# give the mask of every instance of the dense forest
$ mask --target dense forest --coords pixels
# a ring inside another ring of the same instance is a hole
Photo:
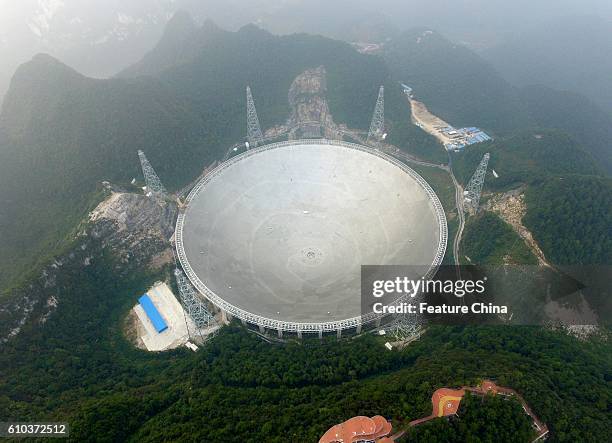
[[[557,130],[533,130],[523,132],[511,137],[471,147],[464,153],[453,155],[453,166],[458,179],[466,185],[485,152],[491,152],[483,193],[504,191],[526,185],[526,197],[527,213],[523,221],[525,225],[532,233],[548,259],[557,264],[610,264],[612,257],[611,231],[612,221],[611,181],[595,159],[568,135]],[[493,244],[500,244],[502,237],[487,246],[481,239],[486,237],[492,240],[481,224],[485,222],[490,223],[492,219],[485,217],[478,221],[469,221],[463,243],[466,250],[479,256],[482,248],[493,248]],[[470,223],[476,223],[477,229],[470,229]],[[497,173],[498,177],[494,177],[493,170]]]
[[[591,155],[587,152],[572,138],[565,133],[558,130],[546,130],[542,129],[521,131],[512,136],[489,142],[471,146],[462,153],[453,154],[453,168],[458,179],[462,183],[467,184],[485,152],[491,153],[486,180],[485,190],[502,191],[514,188],[521,184],[529,184],[533,183],[543,176],[571,173],[584,174],[597,174],[602,172]],[[493,177],[492,170],[498,174],[497,178]]]
[[[314,442],[330,426],[356,414],[379,414],[391,418],[397,430],[410,420],[430,414],[432,391],[441,386],[475,385],[483,377],[517,389],[552,430],[551,441],[604,441],[612,422],[608,410],[612,393],[609,380],[610,340],[581,342],[574,338],[537,328],[481,327],[431,327],[422,338],[402,351],[387,351],[378,337],[370,335],[339,340],[334,337],[275,345],[263,342],[240,326],[227,327],[196,354],[186,349],[154,354],[135,349],[123,336],[122,325],[128,310],[154,277],[118,262],[111,255],[97,252],[94,244],[83,251],[78,247],[56,275],[55,286],[46,288],[43,280],[27,290],[57,295],[60,306],[42,323],[36,319],[28,322],[18,336],[0,346],[0,417],[18,420],[69,420],[74,441],[145,441],[174,440],[298,442]],[[504,416],[494,426],[518,426],[516,433],[522,432],[521,419],[504,405],[496,405],[487,412],[467,404],[464,418]],[[467,439],[488,434],[480,421],[459,430],[461,415],[458,422],[436,424],[421,431],[429,435],[446,436],[451,428]],[[90,266],[82,267],[83,256],[96,253]]]
[[[496,215],[490,212],[482,212],[477,216],[468,218],[462,243],[462,254],[469,257],[470,263],[492,265],[511,264],[520,264],[524,265],[537,263],[536,257],[531,252],[521,237],[505,222]]]
[[[457,416],[450,419],[438,419],[424,424],[409,432],[406,439],[407,442],[431,443],[441,442],[460,443],[469,441],[506,443],[533,441],[534,433],[531,420],[524,412],[520,403],[514,399],[509,400],[499,397],[488,396],[483,398],[467,394],[463,399]]]
[[[524,220],[525,225],[534,233],[536,239],[545,253],[553,262],[564,265],[591,264],[609,265],[612,261],[612,180],[588,176],[566,175],[561,177],[544,180],[537,186],[529,188],[526,194],[526,201],[528,210]]]

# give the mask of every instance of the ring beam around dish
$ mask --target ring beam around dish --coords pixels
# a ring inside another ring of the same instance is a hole
[[[189,279],[199,292],[222,310],[245,321],[262,327],[291,332],[327,332],[359,327],[376,319],[375,315],[361,316],[360,265],[411,265],[424,267],[423,278],[433,277],[443,259],[447,243],[447,225],[443,209],[436,194],[422,177],[403,163],[377,150],[360,145],[338,141],[309,139],[277,143],[250,150],[223,163],[200,180],[188,195],[185,210],[179,214],[176,229],[176,247],[179,260]]]

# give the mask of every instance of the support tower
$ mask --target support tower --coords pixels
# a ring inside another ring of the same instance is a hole
[[[399,314],[386,328],[395,339],[402,342],[418,338],[422,331],[422,322],[417,314]]]
[[[151,196],[163,198],[166,194],[166,190],[142,150],[138,150],[138,154],[143,172],[146,187],[145,192],[147,196]]]
[[[195,290],[187,279],[185,275],[180,269],[176,268],[174,272],[182,304],[187,314],[193,321],[196,327],[196,333],[199,338],[204,339],[204,334],[206,330],[214,327],[216,323],[213,316],[202,301],[197,295]]]
[[[384,137],[384,86],[381,85],[380,87],[378,96],[367,139],[368,142],[373,142],[382,140]]]
[[[249,86],[246,87],[247,105],[247,137],[249,144],[253,147],[263,142],[263,137],[259,122],[250,88]]]
[[[481,193],[483,187],[487,169],[490,156],[487,152],[483,157],[475,172],[471,178],[464,193],[464,209],[471,214],[475,214],[478,210]]]

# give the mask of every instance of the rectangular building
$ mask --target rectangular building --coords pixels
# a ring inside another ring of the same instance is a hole
[[[160,333],[167,329],[168,327],[165,321],[147,294],[145,294],[139,298],[139,302],[145,312],[158,333]]]

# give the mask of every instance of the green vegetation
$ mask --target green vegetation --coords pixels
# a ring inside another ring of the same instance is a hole
[[[408,163],[408,165],[423,177],[430,185],[438,197],[444,209],[447,221],[449,245],[447,247],[444,259],[442,264],[454,264],[453,250],[451,245],[458,227],[458,219],[455,198],[455,188],[448,172],[440,169]]]
[[[68,420],[75,441],[316,441],[328,427],[357,414],[390,416],[397,430],[431,411],[430,395],[438,387],[472,385],[487,377],[519,391],[551,430],[551,442],[605,441],[612,427],[610,373],[612,362],[610,339],[583,341],[539,328],[499,327],[431,327],[423,337],[402,351],[387,352],[378,336],[369,335],[338,341],[334,338],[270,345],[236,325],[228,327],[197,353],[182,349],[153,355],[136,349],[123,337],[122,327],[129,309],[155,276],[90,244],[86,251],[76,247],[51,282],[39,277],[9,292],[15,298],[37,297],[41,300],[18,336],[0,345],[0,417],[6,420]],[[126,183],[140,175],[136,150],[142,147],[167,186],[174,190],[198,174],[205,165],[222,156],[227,146],[243,137],[244,87],[250,83],[264,128],[287,118],[287,91],[293,78],[306,68],[327,66],[329,104],[336,121],[366,130],[380,83],[386,85],[389,140],[403,149],[436,162],[446,161],[439,144],[410,123],[407,101],[378,58],[359,54],[344,43],[303,35],[276,37],[250,26],[233,33],[188,25],[158,60],[125,73],[125,77],[148,73],[149,77],[91,80],[42,55],[18,71],[0,117],[0,233],[0,286],[37,256],[56,251],[57,245],[71,243],[67,236],[96,200],[99,180]],[[464,184],[487,149],[493,153],[491,164],[501,178],[487,177],[487,188],[499,190],[528,182],[526,222],[552,261],[575,263],[610,262],[610,182],[590,175],[600,172],[589,155],[568,137],[556,131],[535,131],[472,147],[452,160]],[[472,63],[474,55],[432,36],[430,42],[417,47],[418,32],[391,46],[386,57],[396,77],[412,85],[433,110],[457,125],[476,124],[502,133],[524,125],[521,106],[513,97],[514,92],[485,66]],[[461,441],[528,439],[524,418],[512,402],[466,400],[459,421],[428,423],[406,438],[441,441],[452,433]],[[522,264],[534,259],[513,230],[493,214],[469,219],[463,251],[475,261],[497,263],[507,254]],[[454,191],[443,171],[418,168],[436,190],[449,214],[453,213]],[[51,296],[60,304],[44,322],[39,321]],[[83,267],[84,258],[94,255],[91,265]]]
[[[537,260],[520,236],[507,223],[491,212],[483,212],[476,216],[469,217],[466,224],[464,235],[462,239],[462,253],[470,258],[471,263],[477,264],[498,265],[511,263],[516,264],[536,264]]]
[[[546,256],[553,262],[559,264],[612,264],[612,180],[587,176],[566,175],[562,177],[552,177],[543,181],[536,187],[529,188],[526,194],[527,213],[524,219],[525,225],[531,230]]]
[[[610,240],[611,213],[612,203],[610,196],[610,179],[604,177],[598,163],[570,137],[556,130],[539,130],[526,132],[509,138],[471,147],[463,153],[453,155],[453,166],[459,180],[466,185],[485,151],[492,153],[483,192],[504,191],[527,183],[526,199],[527,213],[523,223],[529,228],[548,259],[557,264],[609,264],[612,259],[612,244]],[[484,243],[480,246],[471,243],[480,241],[486,232],[478,225],[467,231],[463,242],[466,255],[483,256],[483,249],[493,248],[493,244],[488,246]],[[506,247],[513,246],[514,241],[507,239]],[[494,170],[500,175],[496,179],[490,170]],[[524,257],[522,252],[515,250],[517,257]],[[503,253],[502,242],[499,246],[498,253]],[[479,221],[490,223],[491,218]],[[496,254],[491,250],[484,255]]]
[[[330,426],[357,414],[390,416],[398,430],[411,420],[431,413],[430,394],[438,387],[472,385],[487,377],[518,390],[552,431],[551,441],[604,441],[612,422],[607,410],[612,394],[607,378],[611,361],[610,341],[579,342],[574,338],[535,328],[483,327],[431,327],[424,337],[404,350],[387,352],[378,337],[370,335],[339,341],[332,337],[321,343],[316,339],[282,345],[267,344],[238,326],[226,328],[214,340],[196,353],[184,349],[153,355],[133,348],[123,337],[120,326],[129,308],[153,277],[98,252],[93,244],[85,252],[76,247],[74,260],[67,261],[57,275],[56,286],[46,288],[41,280],[28,292],[58,295],[59,306],[43,325],[35,319],[25,324],[21,334],[1,346],[0,362],[0,417],[18,420],[69,420],[75,441],[264,441],[268,442],[315,441]],[[489,432],[481,421],[488,415],[470,405],[465,412],[467,429],[459,431],[468,438],[476,438]],[[498,426],[522,425],[512,410],[507,418],[505,405],[494,405],[486,426],[499,416]],[[82,268],[82,258],[88,254],[96,254],[90,266]],[[448,435],[446,427],[426,431]]]
[[[490,152],[491,156],[484,190],[507,190],[524,183],[530,184],[542,176],[572,173],[583,174],[597,174],[601,172],[592,156],[588,153],[570,137],[564,133],[556,130],[523,131],[514,136],[472,146],[466,149],[464,153],[453,154],[453,167],[458,180],[465,185],[469,181],[484,153]],[[499,178],[493,178],[491,170],[498,172]]]
[[[442,441],[459,443],[469,441],[495,442],[502,443],[525,442],[532,441],[535,435],[530,417],[524,412],[520,403],[514,399],[508,399],[498,396],[481,397],[472,395],[468,392],[462,401],[457,417],[449,419],[441,418],[421,425],[408,432],[406,442],[433,443]],[[478,440],[473,440],[476,435]]]
[[[495,133],[505,133],[525,126],[528,122],[527,114],[515,90],[490,66],[477,55],[466,47],[454,44],[437,33],[420,29],[408,30],[385,46],[385,60],[396,79],[412,87],[417,98],[423,101],[432,112],[455,126],[479,126]]]
[[[106,179],[125,184],[133,177],[140,177],[136,149],[141,148],[155,154],[153,162],[164,172],[163,178],[173,187],[177,182],[178,164],[172,161],[176,152],[187,151],[197,153],[203,161],[210,151],[203,149],[202,122],[196,114],[188,110],[160,83],[141,80],[94,80],[83,77],[48,56],[37,56],[34,60],[20,68],[5,99],[0,122],[0,131],[6,135],[7,141],[0,149],[0,204],[3,209],[0,219],[0,236],[3,240],[0,250],[0,288],[20,270],[28,269],[39,256],[58,252],[57,248],[90,208],[100,181]],[[195,161],[185,169],[194,175],[198,167]],[[167,173],[174,168],[175,175]]]
[[[426,146],[439,152],[441,148],[419,129],[410,124],[409,107],[398,85],[392,82],[385,66],[378,58],[360,54],[347,44],[316,36],[300,35],[277,37],[250,25],[235,33],[219,30],[209,24],[201,29],[175,23],[168,31],[182,36],[167,35],[161,45],[176,57],[171,60],[155,58],[146,67],[139,63],[120,78],[101,80],[86,78],[49,56],[39,55],[19,69],[4,103],[0,119],[0,234],[3,240],[0,256],[0,289],[5,288],[19,271],[30,268],[35,261],[53,253],[90,208],[92,197],[101,179],[125,185],[134,177],[142,180],[136,150],[143,149],[168,189],[177,189],[195,177],[210,163],[221,158],[229,146],[244,138],[245,105],[244,87],[251,84],[263,128],[284,122],[288,116],[287,92],[293,79],[306,69],[323,65],[327,68],[329,105],[336,121],[367,130],[379,85],[385,83],[389,130],[399,145],[411,150]],[[184,53],[175,46],[187,41],[190,45],[180,46]]]
[[[596,158],[598,162],[608,173],[612,172],[612,152],[609,142],[612,138],[612,116],[607,113],[586,98],[578,94],[566,91],[558,91],[542,86],[531,86],[521,89],[521,98],[528,107],[530,115],[538,126],[545,128],[558,128],[568,133]]]

